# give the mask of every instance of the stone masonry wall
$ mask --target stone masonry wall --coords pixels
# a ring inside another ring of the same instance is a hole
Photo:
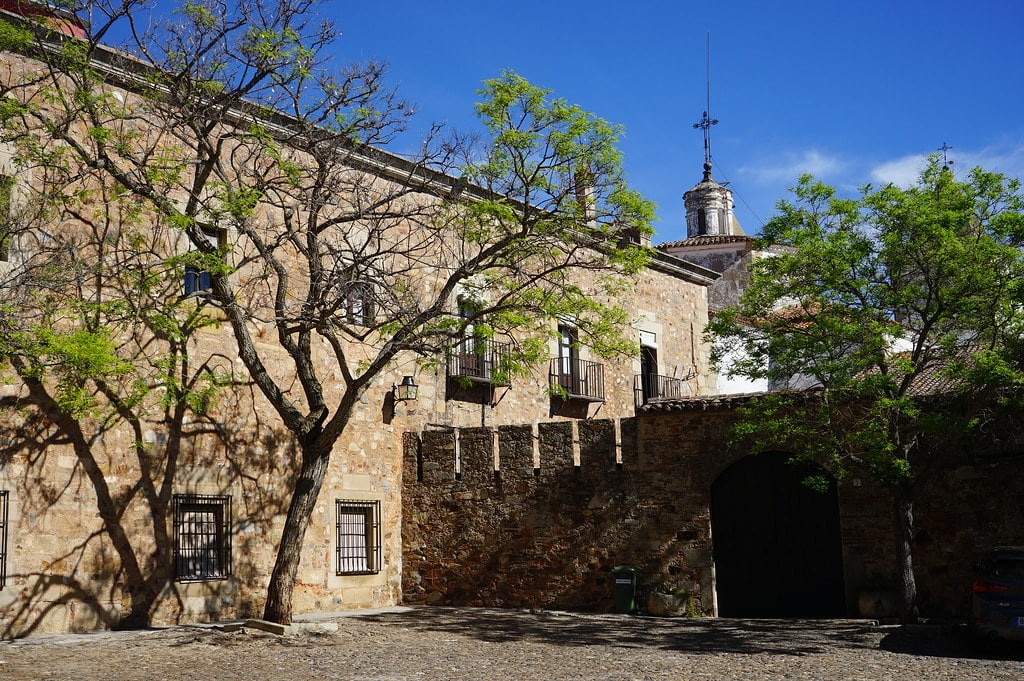
[[[729,411],[711,409],[624,419],[500,427],[497,432],[497,467],[495,463],[493,432],[488,429],[438,430],[406,435],[403,499],[403,586],[405,603],[551,608],[606,612],[613,607],[613,566],[634,564],[648,585],[668,580],[695,593],[701,613],[715,613],[710,507],[710,486],[726,467],[748,453],[727,448],[724,438],[735,416]],[[972,563],[992,544],[1024,543],[1024,518],[1018,501],[1024,491],[1024,456],[972,460],[944,471],[927,486],[918,505],[917,573],[925,616],[964,616]],[[840,485],[840,519],[848,614],[857,615],[857,598],[862,589],[891,587],[896,583],[890,496],[868,480],[847,477]]]
[[[136,608],[137,593],[147,588],[158,592],[148,613],[153,624],[163,625],[261,616],[266,587],[287,508],[296,455],[295,441],[280,425],[267,402],[255,393],[248,399],[243,391],[225,391],[204,416],[183,423],[172,464],[168,461],[175,434],[158,416],[141,424],[145,450],[136,456],[131,429],[109,428],[86,449],[65,444],[57,417],[10,410],[0,413],[0,491],[8,494],[6,581],[0,589],[0,637],[101,629],[116,626]],[[293,599],[296,615],[392,605],[400,600],[400,482],[402,450],[397,425],[380,424],[380,400],[368,398],[354,409],[348,434],[339,442],[305,538]],[[153,478],[171,494],[222,495],[231,498],[231,577],[194,583],[173,580],[170,559],[173,538],[170,505],[156,510],[143,491]],[[383,527],[381,571],[367,575],[337,575],[335,568],[335,499],[379,502]],[[105,525],[100,516],[102,493],[124,509]],[[230,340],[212,331],[201,333],[195,345],[222,346]],[[19,396],[17,385],[0,385],[0,403],[8,404]],[[119,547],[109,538],[115,530],[124,546]]]
[[[164,624],[231,619],[259,615],[282,530],[299,458],[298,446],[274,409],[247,376],[224,313],[201,296],[183,296],[183,271],[160,279],[158,295],[186,319],[200,310],[210,324],[188,338],[186,365],[199,386],[203,376],[230,377],[232,383],[196,409],[170,410],[160,367],[173,356],[162,334],[151,336],[144,323],[117,328],[119,347],[139,349],[130,357],[152,392],[126,423],[91,418],[74,421],[46,411],[14,373],[0,369],[0,488],[8,500],[6,582],[0,585],[0,637],[121,626],[125,621]],[[361,393],[334,451],[303,543],[292,603],[295,615],[392,605],[401,599],[401,547],[402,433],[435,427],[486,426],[633,413],[638,356],[604,360],[604,401],[552,398],[547,360],[509,386],[454,390],[442,356],[424,364],[417,353],[399,357]],[[659,265],[623,284],[621,305],[632,312],[625,337],[657,345],[660,372],[685,381],[685,394],[707,394],[714,386],[700,332],[707,320],[706,273],[660,258]],[[120,214],[103,201],[101,176],[82,171],[80,184],[60,185],[60,192],[82,193],[81,214],[102,214],[118,227],[116,244],[90,234],[89,224],[69,219],[47,226],[47,234],[82,238],[83,258],[100,246],[103,253],[122,252],[158,273],[168,269],[167,255],[184,255],[191,247],[178,222],[160,217],[143,202]],[[241,303],[251,309],[253,347],[268,372],[301,411],[305,394],[272,326],[274,296],[253,240],[226,219],[222,225],[215,211],[200,215],[229,247],[230,279]],[[344,251],[376,251],[369,243],[381,244],[381,267],[395,267],[428,302],[454,266],[436,235],[416,239],[415,267],[396,259],[386,244],[407,243],[421,223],[418,219],[347,224],[331,258],[344,264]],[[222,546],[218,560],[226,565],[230,538],[232,573],[221,570],[195,581],[176,581],[171,559],[175,545],[174,499],[215,496],[216,512],[226,517],[212,543]],[[183,168],[190,164],[188,133],[174,134],[163,103],[147,100],[142,81],[118,76],[98,88],[129,112],[132,143],[158,156],[183,154]],[[338,501],[378,508],[382,550],[375,574],[351,574],[340,566]],[[429,205],[435,194],[410,194],[391,185],[394,173],[372,174],[354,166],[338,175],[343,188],[323,210],[345,214],[368,196]],[[234,180],[246,187],[255,176],[274,186],[278,164],[257,145],[229,130],[221,136]],[[0,77],[12,97],[55,105],[36,90],[46,69],[31,57],[8,52],[0,56]],[[301,258],[278,236],[285,221],[284,199],[268,199],[253,209],[249,228],[261,233],[300,283]],[[474,489],[494,482],[491,430],[464,432],[464,484]],[[333,346],[323,338],[312,344],[313,363],[329,406],[336,403],[348,383]],[[11,198],[17,204],[48,188],[46,173],[18,166],[16,146],[0,143],[0,173],[19,178]],[[340,333],[351,370],[370,364],[383,337],[363,330]],[[27,228],[11,242],[11,262],[0,263],[0,274],[15,276],[35,254],[33,231]],[[599,301],[613,302],[598,274],[581,267],[575,283]],[[417,401],[396,403],[391,388],[406,376],[414,376],[420,388]],[[171,182],[160,196],[183,207],[190,202],[192,184]],[[281,154],[299,168],[314,164],[300,149],[282,148]],[[69,132],[85,141],[93,132],[79,120]],[[564,447],[545,450],[545,466],[554,465]],[[580,360],[600,359],[585,343],[578,350]],[[374,308],[378,319],[389,318],[381,296]],[[550,340],[550,357],[557,357],[557,342]],[[110,292],[122,285],[112,276]],[[161,146],[173,137],[181,144]]]

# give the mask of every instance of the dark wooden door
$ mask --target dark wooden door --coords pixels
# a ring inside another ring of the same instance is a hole
[[[649,346],[641,345],[640,349],[641,377],[642,395],[643,403],[654,397],[659,397],[656,395],[658,366],[657,349]]]
[[[787,464],[788,454],[781,452],[769,452],[743,458],[724,471],[711,487],[712,534],[719,615],[725,617],[764,618],[820,618],[845,616],[845,604],[837,491],[833,481],[826,493],[815,492],[801,483],[811,469]]]

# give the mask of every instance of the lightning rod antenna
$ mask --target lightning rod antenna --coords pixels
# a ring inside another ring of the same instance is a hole
[[[702,129],[704,138],[704,181],[710,181],[711,177],[712,161],[710,132],[711,126],[718,124],[719,120],[710,118],[710,103],[711,99],[710,76],[710,30],[707,34],[706,61],[706,77],[707,99],[707,107],[701,119],[698,123],[693,124],[693,129]]]

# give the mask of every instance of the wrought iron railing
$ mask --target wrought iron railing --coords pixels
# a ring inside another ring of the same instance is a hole
[[[603,365],[596,362],[572,358],[552,358],[550,365],[549,378],[551,387],[556,390],[563,391],[569,398],[584,399],[594,401],[604,401],[605,395]]]
[[[670,399],[678,399],[689,395],[689,387],[685,379],[652,374],[637,374],[634,382],[635,406],[641,406],[653,400]]]
[[[450,377],[468,379],[474,382],[506,385],[508,381],[502,371],[507,367],[510,353],[510,344],[488,340],[469,338],[456,343],[452,348],[449,360],[448,373]]]

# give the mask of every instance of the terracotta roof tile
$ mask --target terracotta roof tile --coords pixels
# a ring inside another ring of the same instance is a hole
[[[639,407],[637,411],[641,413],[667,413],[687,411],[696,411],[733,408],[768,393],[762,392],[744,393],[668,399],[653,400]]]
[[[752,243],[757,240],[753,237],[742,235],[720,235],[718,236],[699,236],[660,244],[655,247],[659,250],[664,250],[672,248],[677,248],[697,246],[704,246],[731,243]]]

